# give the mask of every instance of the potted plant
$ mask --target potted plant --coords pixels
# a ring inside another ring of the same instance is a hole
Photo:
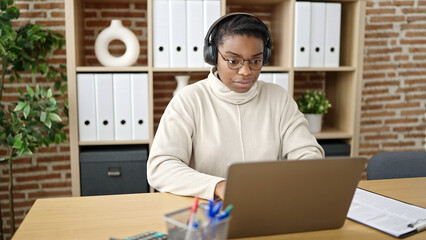
[[[13,27],[12,20],[19,18],[20,12],[12,0],[0,0],[0,56],[1,60],[0,73],[0,147],[7,151],[6,156],[0,156],[0,162],[4,161],[8,162],[9,183],[8,190],[9,194],[10,224],[11,236],[15,230],[13,195],[13,177],[12,172],[13,160],[23,155],[32,154],[36,147],[47,146],[53,143],[58,143],[66,141],[67,137],[63,130],[64,125],[60,116],[63,111],[67,116],[67,102],[62,106],[56,102],[55,98],[66,91],[66,74],[55,66],[50,65],[47,58],[54,50],[63,48],[65,41],[63,35],[44,29],[42,25],[28,23],[19,27]],[[20,96],[18,102],[12,102],[12,106],[3,103],[3,92],[5,88],[5,82],[21,81],[23,72],[37,76],[42,76],[49,80],[54,80],[55,89],[60,90],[59,94],[55,94],[54,90],[38,86],[32,87],[27,84],[25,92],[18,89]],[[5,239],[1,218],[1,206],[0,208],[0,239]],[[66,66],[59,66],[60,69]]]
[[[311,91],[309,90],[305,92],[299,97],[295,99],[298,105],[299,110],[304,113],[309,123],[309,129],[312,133],[316,133],[321,131],[323,114],[327,113],[329,108],[332,106],[326,98],[325,93],[317,91]]]

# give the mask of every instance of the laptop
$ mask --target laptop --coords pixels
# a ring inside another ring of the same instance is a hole
[[[279,234],[341,228],[344,223],[355,191],[367,160],[361,157],[334,157],[330,158],[307,160],[253,162],[247,163],[233,163],[228,169],[227,183],[224,200],[224,206],[233,205],[232,216],[228,231],[228,238],[250,237]]]

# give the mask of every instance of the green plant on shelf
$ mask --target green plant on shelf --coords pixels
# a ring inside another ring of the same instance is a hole
[[[307,90],[307,91],[303,93],[300,97],[296,98],[296,101],[299,109],[302,113],[309,114],[324,114],[328,112],[328,111],[332,106],[330,102],[327,99],[324,92]]]

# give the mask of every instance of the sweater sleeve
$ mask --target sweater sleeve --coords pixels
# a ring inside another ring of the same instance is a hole
[[[149,184],[156,189],[162,192],[168,192],[179,195],[188,196],[198,196],[205,199],[212,199],[214,196],[214,192],[216,184],[225,179],[202,173],[190,167],[192,148],[192,137],[195,131],[194,116],[189,112],[182,99],[177,96],[168,105],[163,115],[156,133],[151,149],[147,165],[147,176]]]
[[[282,157],[291,160],[307,159],[320,158],[324,158],[324,152],[323,148],[319,145],[316,139],[309,130],[308,123],[306,119],[303,114],[298,109],[297,104],[287,93],[285,102],[280,124],[280,132],[282,140],[283,145],[282,150]]]

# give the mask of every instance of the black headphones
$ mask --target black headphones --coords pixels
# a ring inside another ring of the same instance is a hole
[[[213,23],[206,34],[204,41],[204,48],[203,52],[204,56],[204,61],[209,64],[211,65],[215,65],[217,64],[217,60],[218,50],[217,46],[210,41],[211,36],[212,32],[216,29],[217,25],[222,21],[232,16],[239,15],[251,16],[259,20],[263,25],[267,31],[268,35],[267,36],[266,42],[264,43],[263,60],[263,64],[265,65],[269,64],[271,55],[271,50],[272,44],[271,35],[269,30],[265,24],[260,19],[255,16],[251,14],[247,13],[235,12],[237,13],[232,13],[225,15],[221,17]]]

